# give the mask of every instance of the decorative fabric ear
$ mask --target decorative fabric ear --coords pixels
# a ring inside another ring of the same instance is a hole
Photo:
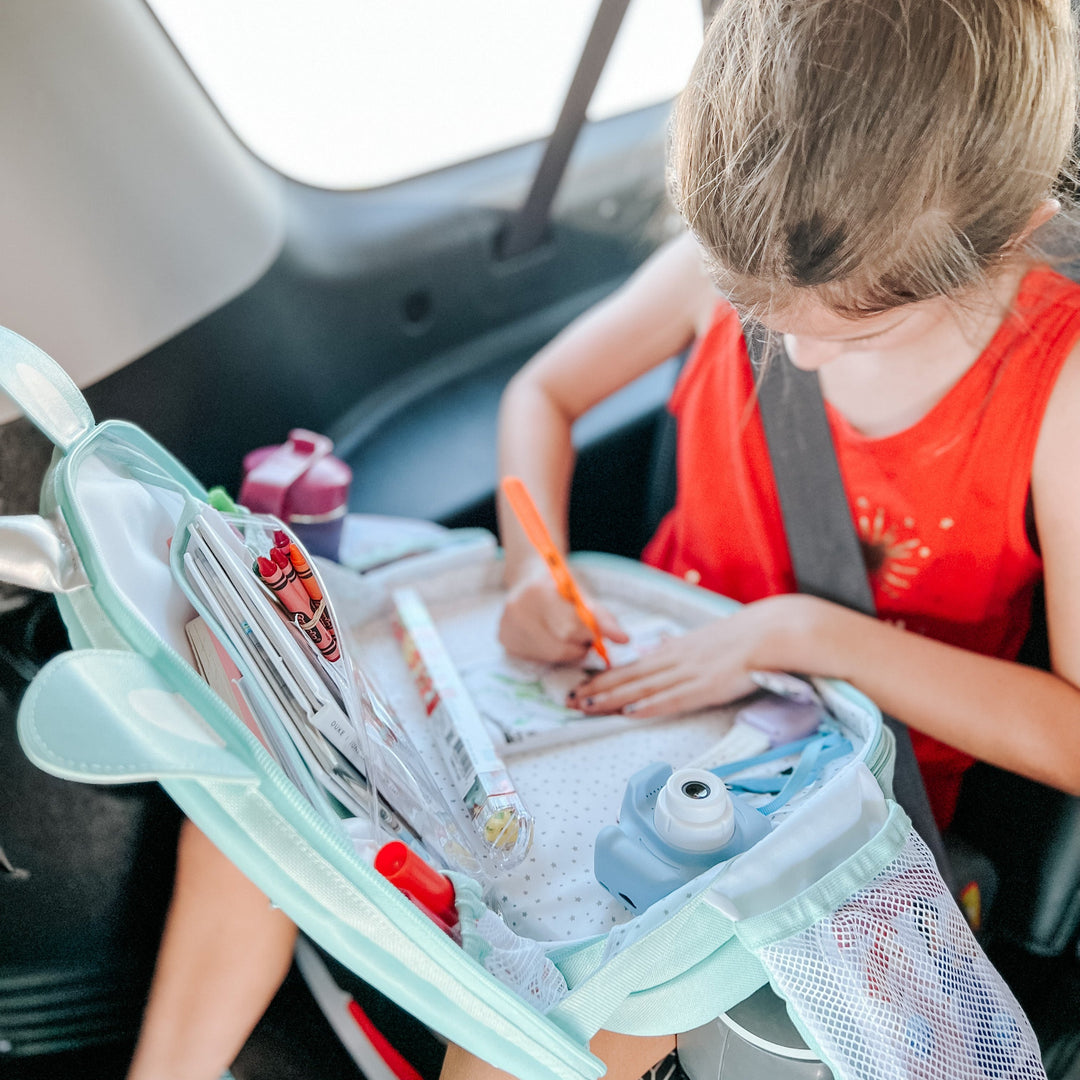
[[[28,756],[51,774],[90,783],[121,783],[178,778],[202,779],[255,786],[258,778],[250,767],[227,749],[225,741],[196,708],[149,660],[130,651],[84,649],[62,653],[48,663],[29,687],[20,707],[18,721],[20,740]],[[79,724],[70,723],[71,716],[78,716]]]

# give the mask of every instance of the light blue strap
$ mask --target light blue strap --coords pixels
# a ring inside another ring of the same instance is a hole
[[[807,747],[819,740],[823,736],[820,731],[798,740],[778,746],[759,754],[720,765],[708,770],[721,779],[730,776],[751,768],[800,753]]]
[[[831,732],[812,737],[806,741],[795,767],[789,775],[749,778],[729,784],[732,790],[753,793],[774,793],[777,797],[757,809],[762,813],[768,815],[781,808],[796,794],[815,780],[826,764],[851,752],[852,747],[849,741],[838,733]],[[754,757],[739,763],[742,769],[759,763]],[[788,750],[796,748],[789,745]]]
[[[61,367],[39,348],[9,329],[0,326],[0,386],[14,401],[31,421],[57,446],[66,452],[71,445],[95,426],[94,418],[80,391]]]

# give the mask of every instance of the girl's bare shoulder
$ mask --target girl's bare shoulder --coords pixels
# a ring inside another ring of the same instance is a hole
[[[696,239],[688,231],[670,242],[661,255],[660,270],[667,279],[665,293],[674,294],[673,299],[698,337],[705,332],[713,319],[717,305],[722,298],[708,271],[702,250]]]
[[[1043,417],[1032,470],[1032,488],[1041,537],[1044,526],[1053,527],[1054,518],[1063,518],[1080,540],[1080,491],[1075,482],[1077,463],[1080,459],[1080,340],[1071,349],[1060,370]]]

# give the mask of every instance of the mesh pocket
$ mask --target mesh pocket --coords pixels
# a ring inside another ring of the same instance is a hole
[[[518,935],[507,927],[501,916],[486,907],[479,884],[467,875],[451,872],[451,877],[455,887],[455,900],[459,915],[463,949],[480,962],[489,973],[539,1011],[545,1013],[567,995],[567,985],[561,974],[538,943]]]
[[[868,884],[827,917],[796,934],[757,950],[777,990],[784,996],[840,1080],[946,1080],[1045,1077],[1035,1037],[1018,1003],[979,947],[946,888],[923,841],[912,830],[901,852]]]

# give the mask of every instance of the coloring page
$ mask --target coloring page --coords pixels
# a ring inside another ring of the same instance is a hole
[[[460,676],[474,703],[492,731],[502,754],[507,757],[548,746],[591,738],[648,722],[618,714],[602,716],[587,715],[567,705],[567,696],[589,673],[603,669],[603,662],[591,651],[583,665],[554,665],[519,659],[502,654],[480,660],[461,669]],[[665,640],[682,632],[678,624],[666,616],[630,612],[618,615],[631,640],[628,644],[605,643],[614,666],[630,663]]]

